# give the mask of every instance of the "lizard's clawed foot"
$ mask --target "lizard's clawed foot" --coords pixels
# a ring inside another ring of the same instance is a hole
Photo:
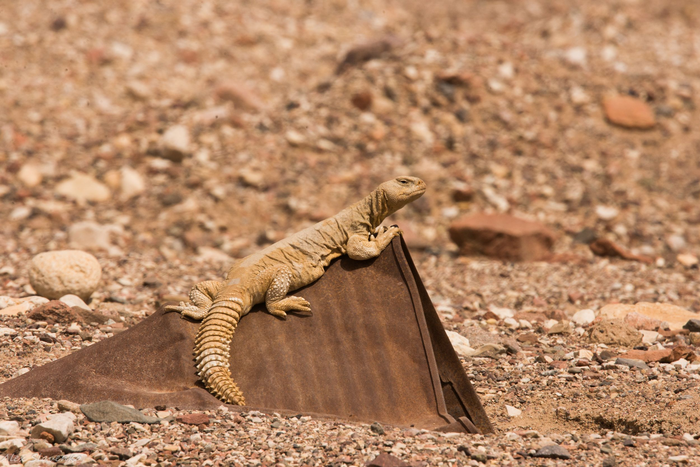
[[[194,305],[190,304],[186,304],[181,301],[179,305],[169,305],[165,306],[166,311],[174,311],[180,313],[182,318],[190,318],[195,320],[199,320],[203,319],[209,309],[204,308],[200,308]]]
[[[274,316],[284,319],[286,319],[287,313],[285,312],[292,312],[296,311],[303,312],[311,312],[310,302],[303,298],[294,296],[290,296],[276,302],[267,304],[268,311]]]

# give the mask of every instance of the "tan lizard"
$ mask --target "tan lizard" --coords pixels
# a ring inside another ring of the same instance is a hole
[[[177,306],[166,306],[167,310],[180,312],[183,316],[202,321],[195,340],[194,355],[198,374],[208,390],[224,402],[245,406],[244,396],[231,378],[229,346],[238,322],[256,304],[265,302],[269,313],[283,319],[289,311],[310,312],[310,303],[301,297],[287,296],[287,293],[312,283],[321,277],[332,260],[344,254],[357,261],[377,257],[400,231],[396,226],[378,228],[385,218],[420,197],[427,187],[421,179],[404,176],[383,183],[365,198],[335,215],[236,262],[229,271],[224,281],[207,281],[196,284],[191,290],[189,296],[192,304],[181,303]]]

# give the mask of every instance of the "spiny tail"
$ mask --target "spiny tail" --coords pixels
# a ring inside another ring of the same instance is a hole
[[[230,343],[240,318],[243,314],[243,301],[237,298],[228,297],[216,300],[203,320],[195,339],[194,356],[200,378],[210,392],[224,402],[244,406],[245,400],[242,393],[232,379],[229,366],[230,356]]]

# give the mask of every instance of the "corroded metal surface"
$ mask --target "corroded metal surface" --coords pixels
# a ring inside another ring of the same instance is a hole
[[[248,397],[248,409],[289,413],[309,413],[351,420],[455,431],[493,431],[489,421],[447,337],[402,241],[397,237],[378,259],[366,261],[354,261],[346,257],[336,260],[320,280],[296,293],[310,301],[314,311],[312,316],[289,316],[286,321],[279,320],[257,307],[241,321],[230,350],[232,374]],[[107,399],[140,407],[163,405],[185,409],[210,409],[222,404],[198,384],[191,351],[198,324],[181,319],[178,314],[160,311],[127,331],[0,385],[0,397],[47,397],[85,403]]]

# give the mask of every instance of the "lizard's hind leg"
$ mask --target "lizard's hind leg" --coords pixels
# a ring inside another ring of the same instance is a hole
[[[223,286],[223,283],[219,281],[202,281],[191,288],[189,295],[190,300],[193,304],[186,304],[182,302],[177,306],[166,306],[166,310],[179,312],[183,317],[187,317],[196,320],[202,320],[208,313],[216,295]]]
[[[291,296],[286,297],[291,283],[292,273],[288,267],[284,266],[280,266],[269,272],[272,274],[272,279],[265,296],[266,307],[271,315],[281,318],[286,318],[286,312],[291,311],[311,312],[310,303],[302,297]]]

